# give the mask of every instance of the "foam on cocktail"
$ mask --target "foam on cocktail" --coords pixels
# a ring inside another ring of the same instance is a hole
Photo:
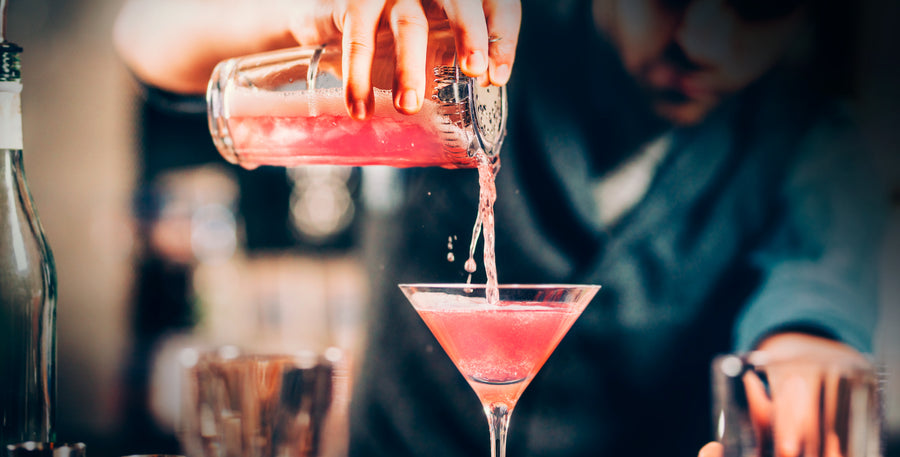
[[[416,310],[438,310],[445,312],[480,310],[498,310],[523,311],[548,310],[548,304],[535,302],[515,302],[501,301],[494,303],[488,302],[481,288],[471,290],[471,294],[467,295],[452,294],[437,292],[417,292],[416,297]]]
[[[228,117],[239,116],[295,116],[346,115],[344,96],[341,88],[331,88],[311,90],[288,90],[282,91],[260,90],[232,85],[224,89],[225,106],[229,107]],[[380,118],[389,118],[400,119],[419,118],[423,126],[436,125],[435,118],[439,115],[436,110],[436,105],[427,99],[421,110],[412,116],[397,112],[393,105],[391,91],[373,88],[375,105],[374,115]]]

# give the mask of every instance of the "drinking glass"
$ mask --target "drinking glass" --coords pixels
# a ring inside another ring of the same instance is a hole
[[[504,457],[510,416],[520,396],[596,293],[600,287],[592,285],[499,285],[499,301],[488,302],[486,285],[454,284],[400,284],[400,288],[453,362],[480,399],[489,423],[493,457]]]
[[[724,457],[881,457],[881,407],[879,399],[879,375],[875,365],[863,358],[847,358],[824,360],[801,357],[776,357],[764,352],[716,356],[712,364],[715,437],[723,445]]]
[[[83,443],[69,443],[39,442],[30,441],[22,443],[10,444],[6,446],[6,457],[86,457],[86,445]]]
[[[346,444],[346,375],[339,350],[326,351],[322,355],[309,351],[289,353],[257,352],[230,345],[208,350],[186,349],[182,354],[182,362],[185,366],[182,399],[182,410],[179,437],[186,455],[190,457],[302,457],[342,455]]]
[[[131,454],[133,455],[121,456],[124,457],[184,457],[186,456],[175,454]]]

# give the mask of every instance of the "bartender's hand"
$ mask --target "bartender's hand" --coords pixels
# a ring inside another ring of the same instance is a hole
[[[820,386],[825,385],[823,396],[836,395],[836,384],[822,379],[818,372],[803,370],[801,366],[785,366],[767,371],[769,394],[765,386],[755,375],[745,374],[744,379],[750,417],[760,441],[769,441],[773,443],[776,457],[798,457],[816,455],[823,455],[827,457],[837,457],[841,456],[840,445],[832,430],[819,441],[820,417],[819,405],[824,403],[820,398]],[[802,333],[783,333],[770,336],[758,346],[759,350],[769,353],[773,359],[787,358],[803,360],[838,362],[845,361],[866,364],[866,358],[853,348],[837,341]],[[698,457],[723,457],[723,448],[720,443],[710,442],[700,450]],[[824,452],[819,453],[819,446],[825,446]],[[832,400],[825,404],[835,404]]]
[[[486,76],[492,84],[501,85],[507,82],[513,61],[521,14],[519,0],[337,0],[329,2],[335,31],[340,34],[343,54],[343,80],[348,110],[354,118],[362,119],[372,112],[374,101],[370,82],[377,32],[390,28],[393,38],[397,63],[394,78],[394,106],[401,112],[412,113],[418,111],[423,102],[426,85],[426,52],[429,27],[447,20],[454,34],[460,68],[466,75],[474,77]],[[302,37],[303,30],[296,30],[295,35]],[[490,37],[499,38],[490,43]]]
[[[227,58],[297,45],[340,44],[343,52],[343,79],[348,112],[355,118],[364,119],[374,110],[371,76],[377,35],[391,35],[396,57],[394,76],[394,105],[400,112],[413,113],[420,109],[424,100],[427,34],[430,27],[439,22],[448,23],[454,34],[461,70],[472,78],[484,76],[495,85],[505,84],[509,76],[517,43],[521,12],[520,0],[237,0],[213,2],[206,0],[128,0],[117,18],[114,34],[116,47],[123,59],[138,77],[155,86],[180,93],[203,93],[214,64]]]

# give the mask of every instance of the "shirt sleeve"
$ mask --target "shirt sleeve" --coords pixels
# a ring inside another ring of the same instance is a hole
[[[148,84],[135,77],[134,76],[133,80],[139,94],[147,103],[165,112],[190,115],[205,114],[207,110],[207,106],[205,94],[180,94],[164,90]]]
[[[787,174],[780,193],[781,211],[771,236],[753,252],[750,261],[763,272],[761,285],[736,320],[735,345],[738,351],[752,350],[765,336],[784,330],[803,330],[835,338],[865,353],[871,352],[878,311],[878,253],[887,212],[887,197],[881,182],[867,163],[860,139],[846,116],[837,117],[814,126],[799,144],[798,159]]]

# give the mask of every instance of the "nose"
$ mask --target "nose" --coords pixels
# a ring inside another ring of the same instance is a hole
[[[702,66],[713,66],[726,60],[731,52],[732,34],[734,30],[734,15],[723,0],[695,0],[688,3],[683,12],[682,19],[675,33],[675,39],[687,57],[696,64]]]

